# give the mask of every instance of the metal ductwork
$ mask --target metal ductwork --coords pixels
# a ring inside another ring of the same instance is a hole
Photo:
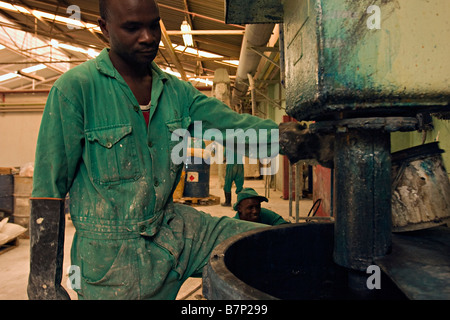
[[[262,57],[249,48],[266,46],[272,34],[275,24],[271,23],[269,24],[247,24],[246,26],[240,53],[240,60],[236,75],[235,85],[232,94],[232,99],[231,104],[235,110],[237,105],[238,105],[241,99],[247,94],[249,85],[248,82],[248,73],[253,77],[255,73],[261,58]]]

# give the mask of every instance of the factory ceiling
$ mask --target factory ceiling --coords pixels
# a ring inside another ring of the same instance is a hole
[[[48,90],[59,76],[69,69],[97,55],[104,47],[108,45],[98,26],[98,1],[86,0],[0,0],[0,90]],[[204,87],[208,80],[210,85],[216,69],[225,67],[233,82],[238,65],[241,47],[246,26],[228,24],[224,23],[224,0],[158,0],[162,22],[162,39],[159,53],[155,61],[164,70],[175,73],[181,78],[191,81],[198,87]],[[193,42],[192,46],[185,46],[182,35],[181,26],[184,22],[190,25]]]

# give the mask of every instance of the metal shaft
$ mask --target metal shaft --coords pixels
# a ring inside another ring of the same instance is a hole
[[[389,133],[382,130],[347,129],[345,133],[336,133],[335,157],[336,209],[334,260],[337,264],[354,270],[365,271],[369,265],[373,264],[374,258],[383,256],[390,250],[391,242],[391,189],[390,176],[391,172],[390,139]]]

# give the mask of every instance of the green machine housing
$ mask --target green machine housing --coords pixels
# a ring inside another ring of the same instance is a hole
[[[313,120],[343,118],[372,114],[385,116],[394,115],[414,115],[424,110],[428,112],[447,110],[450,99],[450,66],[448,60],[450,49],[450,27],[446,13],[450,12],[450,2],[445,0],[422,1],[418,0],[361,0],[357,1],[343,0],[257,0],[245,2],[229,0],[226,4],[226,23],[264,23],[283,22],[286,84],[286,109],[288,114],[298,120]]]

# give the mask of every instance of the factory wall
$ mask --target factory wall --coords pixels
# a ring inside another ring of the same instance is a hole
[[[35,154],[35,149],[44,105],[47,98],[47,93],[29,94],[3,94],[2,99],[0,112],[0,167],[20,167],[25,164],[30,162],[34,162]],[[1,111],[8,107],[9,112],[1,112]],[[27,110],[35,109],[38,111],[23,111]]]
[[[283,122],[283,118],[286,114],[285,107],[286,109],[285,95],[285,91],[283,87],[280,83],[268,85],[267,90],[267,96],[274,101],[262,100],[258,108],[264,113],[265,117],[274,120],[277,124]],[[283,167],[284,162],[283,160],[284,156],[278,156],[278,168],[277,172],[272,179],[271,186],[276,190],[283,190]]]
[[[0,112],[0,167],[19,167],[29,162],[33,162],[37,138],[42,115],[41,111],[35,112]],[[440,142],[440,148],[446,151],[442,156],[448,173],[450,174],[450,121],[433,118],[433,123],[434,129],[427,134],[426,142],[432,142],[436,140]],[[281,108],[267,101],[261,103],[260,108],[262,111],[267,112],[267,117],[278,123],[282,122],[282,117],[285,113],[284,89],[278,84],[268,86],[268,96],[272,99],[281,102]],[[393,152],[422,144],[422,133],[418,132],[395,132],[391,134],[391,149]],[[17,108],[19,104],[32,105],[35,107],[44,106],[47,96],[46,94],[8,94],[3,96],[2,102],[2,106],[11,104]],[[283,177],[281,173],[283,169],[283,162],[280,158],[278,172],[275,178],[275,188],[281,190],[282,187]],[[203,92],[209,96],[209,91]]]

